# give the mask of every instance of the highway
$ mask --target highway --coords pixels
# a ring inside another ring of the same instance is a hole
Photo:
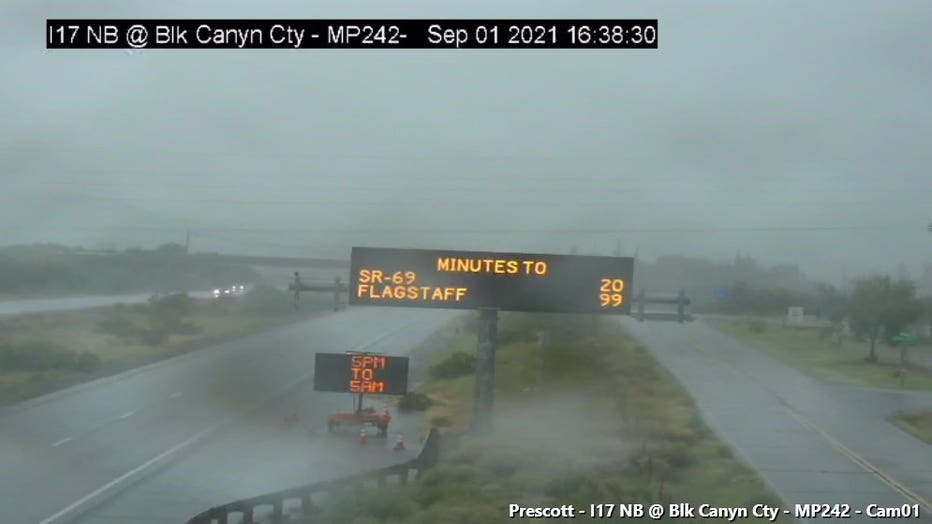
[[[350,395],[312,392],[313,354],[360,348],[402,355],[457,313],[448,311],[381,308],[366,308],[331,313],[297,324],[225,343],[26,402],[0,411],[0,501],[4,510],[3,523],[103,522],[182,522],[213,505],[403,460],[415,452],[414,418],[396,418],[391,431],[408,433],[410,452],[396,453],[376,443],[361,450],[353,436],[340,437],[309,433],[333,408],[352,409]],[[303,428],[284,432],[278,426],[285,414],[298,411]]]
[[[789,503],[849,504],[853,512],[871,503],[892,507],[919,503],[924,522],[932,522],[932,448],[883,420],[898,410],[932,409],[932,392],[915,392],[839,386],[820,383],[699,321],[682,325],[668,322],[640,323],[631,318],[623,318],[622,323],[695,398],[706,422],[744,461],[758,470],[768,484]],[[877,521],[854,513],[847,522]]]
[[[153,294],[144,294],[74,297],[12,300],[0,301],[0,316],[12,316],[26,314],[105,307],[117,304],[132,304],[145,303]],[[203,292],[188,292],[189,295],[195,298],[209,298],[213,296],[211,292],[205,291]]]

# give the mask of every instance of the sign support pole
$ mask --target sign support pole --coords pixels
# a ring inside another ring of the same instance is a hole
[[[638,320],[642,323],[645,319],[645,291],[642,287],[639,292],[637,299],[638,307]]]
[[[493,401],[495,356],[498,344],[497,337],[497,331],[498,313],[497,309],[484,309],[479,309],[478,336],[478,346],[476,370],[475,396],[474,429],[477,433],[486,433],[490,431],[492,425],[491,420]]]

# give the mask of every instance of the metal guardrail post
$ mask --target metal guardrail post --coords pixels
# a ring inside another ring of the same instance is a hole
[[[380,488],[386,486],[386,476],[398,474],[401,485],[407,485],[410,481],[410,470],[414,468],[416,479],[439,461],[440,433],[435,427],[430,432],[419,455],[415,458],[400,464],[330,481],[321,481],[299,487],[246,499],[237,500],[220,506],[213,507],[189,520],[187,524],[203,524],[217,522],[221,524],[227,524],[229,512],[242,513],[244,524],[254,522],[254,511],[257,506],[272,505],[274,518],[283,519],[285,499],[301,498],[301,512],[305,517],[313,516],[318,510],[313,501],[313,493],[320,491],[328,491],[344,486],[350,486],[359,490],[369,482],[375,481]]]

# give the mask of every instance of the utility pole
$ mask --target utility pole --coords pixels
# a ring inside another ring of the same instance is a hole
[[[484,308],[479,310],[478,333],[478,346],[476,372],[474,418],[474,432],[479,433],[488,433],[492,428],[492,410],[494,394],[494,379],[495,357],[498,343],[497,338],[497,329],[498,313],[497,309],[488,309]]]
[[[185,246],[185,254],[189,254],[190,240],[190,229],[186,229]]]
[[[299,310],[299,306],[301,285],[301,279],[298,271],[294,271],[294,281],[293,285],[294,291],[294,310],[297,311]]]
[[[686,302],[685,291],[686,290],[682,289],[679,292],[677,304],[677,314],[678,322],[681,324],[685,322],[685,306]]]
[[[639,292],[637,297],[638,311],[638,320],[642,323],[645,319],[645,291],[642,287]]]

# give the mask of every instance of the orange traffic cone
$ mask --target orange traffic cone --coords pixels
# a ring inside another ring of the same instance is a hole
[[[360,430],[359,439],[359,444],[363,445],[367,443],[368,439],[368,437],[364,428]]]
[[[406,449],[404,441],[403,436],[402,434],[399,434],[393,449],[396,451],[403,451]]]

